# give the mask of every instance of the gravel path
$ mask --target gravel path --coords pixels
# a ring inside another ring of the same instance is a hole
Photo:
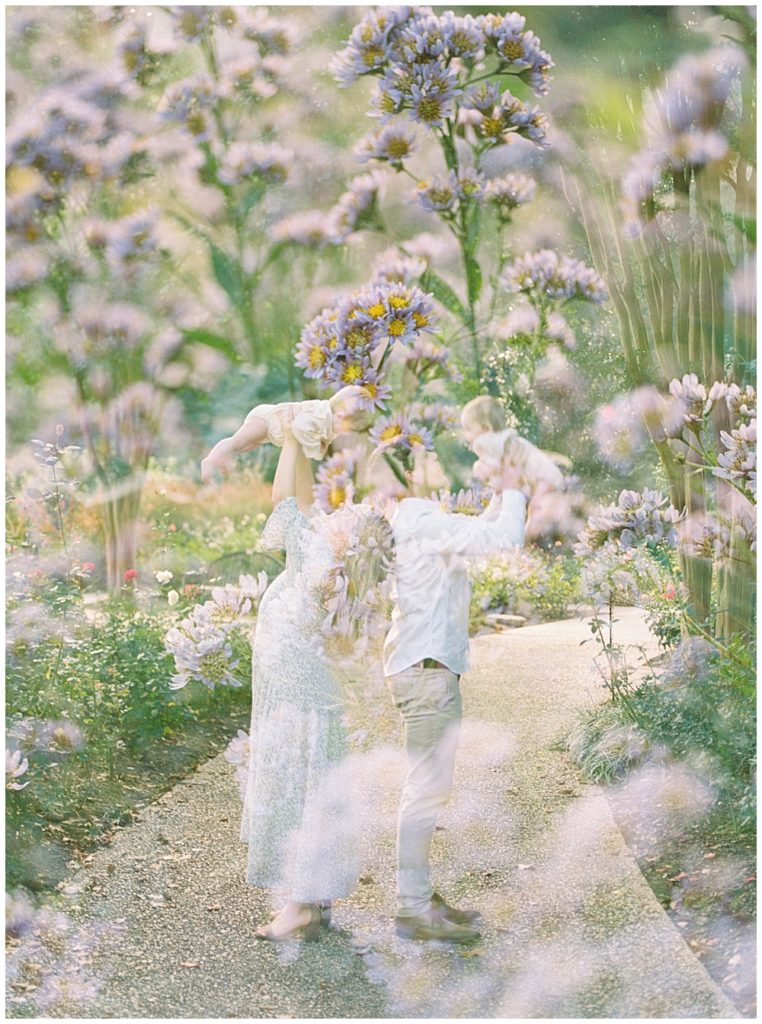
[[[617,829],[602,791],[579,783],[576,770],[556,743],[579,709],[602,699],[592,668],[593,644],[579,644],[591,634],[584,620],[574,619],[477,637],[472,642],[473,669],[463,680],[465,718],[453,797],[434,840],[433,861],[437,885],[452,902],[480,907],[485,917],[484,941],[473,947],[439,947],[400,940],[393,932],[394,824],[403,767],[395,712],[378,696],[380,712],[370,725],[376,744],[356,753],[357,785],[363,795],[365,873],[353,897],[336,905],[333,927],[317,943],[273,945],[255,941],[253,932],[269,911],[267,894],[244,884],[245,846],[238,839],[241,805],[231,766],[220,754],[149,807],[73,877],[66,910],[82,922],[123,920],[124,932],[109,939],[93,965],[109,976],[98,997],[77,1016],[182,1018],[369,1017],[623,1018],[738,1017],[655,899]],[[619,608],[616,640],[656,646],[637,609]]]

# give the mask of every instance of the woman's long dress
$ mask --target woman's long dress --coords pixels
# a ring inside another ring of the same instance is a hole
[[[358,844],[340,687],[324,657],[319,652],[320,611],[313,589],[331,568],[332,552],[326,540],[315,533],[293,497],[278,503],[263,529],[263,548],[286,550],[286,568],[271,584],[260,603],[252,646],[252,707],[249,773],[239,838],[249,844],[247,878],[249,884],[274,889],[299,902],[315,902],[349,895],[359,876]]]

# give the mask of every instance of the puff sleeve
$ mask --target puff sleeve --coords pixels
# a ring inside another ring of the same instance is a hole
[[[291,427],[294,438],[299,442],[306,456],[311,459],[323,459],[328,447],[336,436],[333,423],[333,415],[330,403],[326,400],[313,400],[301,403],[300,407],[292,422]]]

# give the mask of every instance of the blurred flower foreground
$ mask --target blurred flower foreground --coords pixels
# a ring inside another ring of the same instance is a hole
[[[534,8],[461,15],[439,7],[304,7],[282,13],[262,7],[10,7],[6,74],[7,618],[6,777],[10,1012],[62,1015],[83,1011],[104,982],[87,965],[102,936],[81,930],[53,905],[61,882],[106,832],[231,739],[228,755],[243,780],[248,753],[250,646],[259,601],[283,560],[260,545],[278,451],[269,445],[243,456],[225,480],[201,484],[199,460],[257,404],[328,397],[350,383],[364,386],[365,429],[340,433],[315,471],[316,520],[336,555],[330,581],[317,593],[324,615],[321,642],[345,681],[349,706],[363,706],[360,665],[376,660],[389,615],[390,514],[406,494],[429,497],[450,512],[477,516],[490,499],[460,425],[461,407],[481,393],[498,401],[503,424],[548,453],[564,482],[533,496],[522,550],[471,564],[473,632],[582,615],[589,620],[601,701],[569,739],[569,753],[589,779],[620,780],[645,762],[687,764],[712,793],[701,827],[746,851],[755,823],[756,479],[755,8]],[[660,644],[660,658],[636,668],[617,636],[616,606],[641,606]],[[731,882],[723,898],[748,907]]]

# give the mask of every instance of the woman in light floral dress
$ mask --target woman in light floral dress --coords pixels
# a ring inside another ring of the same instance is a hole
[[[305,939],[314,938],[330,915],[330,901],[351,894],[360,872],[351,781],[347,776],[347,746],[340,686],[319,649],[319,629],[322,617],[315,592],[334,562],[330,543],[311,529],[312,471],[308,460],[286,425],[281,453],[273,486],[274,509],[265,526],[262,539],[265,548],[286,550],[286,569],[271,583],[260,604],[252,647],[252,708],[249,770],[240,833],[241,840],[248,843],[247,882],[275,891],[287,901],[269,925],[257,929],[258,937],[277,941],[301,933]]]

